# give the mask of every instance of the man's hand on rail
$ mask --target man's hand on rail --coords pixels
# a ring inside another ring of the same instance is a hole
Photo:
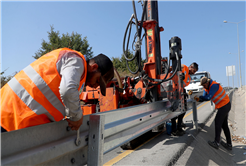
[[[71,121],[70,119],[66,119],[68,123],[68,126],[73,130],[78,130],[81,125],[82,125],[83,121],[83,114],[81,118],[81,119],[77,121]]]

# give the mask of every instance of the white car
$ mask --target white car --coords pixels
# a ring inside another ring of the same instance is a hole
[[[196,92],[202,92],[204,90],[203,86],[200,86],[200,79],[205,76],[205,77],[210,78],[211,78],[210,73],[206,71],[200,71],[202,72],[197,72],[193,75],[189,75],[191,76],[191,80],[189,85],[186,87],[185,88],[187,92],[191,90],[191,91]]]

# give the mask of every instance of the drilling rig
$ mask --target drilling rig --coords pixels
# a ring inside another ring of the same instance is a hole
[[[82,108],[84,112],[84,115],[107,111],[146,103],[159,101],[167,98],[171,104],[171,110],[174,111],[178,110],[181,111],[185,111],[185,98],[186,94],[184,90],[183,81],[184,76],[181,70],[181,61],[182,57],[181,50],[182,50],[181,39],[176,36],[172,37],[169,41],[169,57],[161,57],[160,38],[160,32],[164,31],[164,28],[159,26],[158,9],[158,2],[149,0],[147,1],[139,1],[142,5],[142,11],[141,20],[138,19],[134,0],[132,2],[133,8],[133,12],[128,23],[124,34],[123,43],[123,54],[126,61],[126,66],[131,73],[137,75],[134,77],[128,77],[130,76],[121,77],[117,71],[117,69],[114,69],[115,77],[112,81],[108,83],[106,91],[106,96],[101,95],[99,87],[95,89],[87,86],[80,96],[80,98],[83,103]],[[145,54],[146,62],[142,64],[142,45],[145,44]],[[130,61],[134,61],[136,65],[135,71],[130,70],[129,63]],[[133,36],[133,42],[130,44],[130,38],[134,29],[136,27],[136,32]],[[131,57],[130,46],[134,52]],[[171,65],[173,70],[169,70]]]
[[[77,132],[70,129],[66,121],[61,121],[22,129],[4,133],[1,134],[2,142],[2,165],[80,165],[102,165],[102,158],[103,154],[130,141],[151,130],[155,127],[163,124],[165,121],[181,114],[187,110],[187,95],[184,89],[184,75],[181,70],[182,48],[180,37],[174,36],[169,41],[169,52],[167,57],[161,57],[160,32],[164,32],[164,28],[159,26],[158,7],[158,2],[149,0],[145,1],[139,1],[142,6],[142,13],[140,21],[138,19],[134,0],[132,0],[133,12],[127,24],[123,39],[123,54],[126,61],[126,65],[131,73],[136,76],[127,76],[121,77],[115,68],[114,70],[115,78],[107,84],[106,92],[106,96],[102,95],[99,88],[95,88],[85,87],[80,95],[81,105],[84,115],[89,115],[83,117],[83,124]],[[134,70],[129,67],[129,63],[136,63]],[[132,42],[130,42],[130,36],[134,36]],[[195,121],[197,127],[197,118]],[[145,63],[142,62],[145,58]]]

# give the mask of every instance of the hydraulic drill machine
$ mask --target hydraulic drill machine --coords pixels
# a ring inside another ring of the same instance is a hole
[[[141,20],[137,19],[136,9],[134,0],[132,2],[134,12],[131,16],[126,28],[123,41],[123,54],[126,60],[126,65],[131,73],[138,76],[132,77],[126,76],[121,78],[115,68],[115,77],[112,81],[108,83],[106,91],[106,96],[101,95],[99,87],[95,89],[88,87],[81,93],[80,98],[83,103],[82,108],[84,112],[84,115],[98,112],[102,112],[135,105],[162,100],[167,98],[170,102],[172,111],[185,111],[184,105],[186,100],[184,99],[185,93],[183,83],[184,74],[181,71],[181,57],[182,59],[181,51],[182,49],[180,37],[172,37],[169,41],[169,63],[167,57],[162,58],[160,44],[160,32],[165,30],[159,26],[158,9],[158,1],[139,1],[142,5],[142,13]],[[133,26],[137,29],[132,43],[132,47],[134,54],[131,55],[129,47],[129,43]],[[145,42],[146,62],[141,65],[142,59],[141,55],[142,51],[141,46],[143,42]],[[136,70],[132,71],[129,66],[129,61],[134,61],[136,64]],[[170,71],[170,66],[172,66],[172,70]],[[173,65],[170,65],[171,61]]]

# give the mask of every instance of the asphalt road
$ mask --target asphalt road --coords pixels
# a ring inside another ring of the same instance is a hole
[[[246,89],[236,90],[231,101],[232,105],[231,109],[229,113],[228,121],[229,127],[232,137],[232,146],[233,144],[232,150],[228,150],[223,147],[220,144],[219,149],[215,149],[208,145],[207,140],[214,140],[215,128],[215,123],[214,119],[216,115],[214,112],[214,114],[201,131],[196,137],[196,140],[191,143],[186,149],[175,164],[175,166],[192,165],[206,165],[210,166],[233,165],[246,165],[246,128],[245,124],[246,118],[246,107],[245,103],[246,99]],[[226,142],[226,138],[223,131],[221,133],[221,140]]]

